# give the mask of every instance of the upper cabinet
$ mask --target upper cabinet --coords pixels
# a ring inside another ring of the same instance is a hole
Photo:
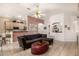
[[[14,30],[26,30],[26,26],[27,28],[25,21],[26,20],[13,19],[15,18],[7,17],[0,17],[0,33],[3,33],[7,31]]]
[[[0,33],[4,33],[5,31],[5,22],[11,20],[9,17],[0,17]],[[9,23],[8,25],[10,25]]]
[[[5,26],[7,30],[9,29],[13,29],[13,23],[9,21],[6,21]]]
[[[4,22],[7,23],[5,25],[7,30],[24,30],[25,28],[25,23],[22,21],[12,20],[14,21],[8,21]]]

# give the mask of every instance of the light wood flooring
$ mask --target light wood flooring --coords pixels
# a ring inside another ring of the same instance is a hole
[[[16,42],[13,44],[9,44],[11,45],[7,44],[9,45],[3,47],[3,55],[1,51],[0,50],[0,55],[7,56],[79,56],[79,49],[76,42],[66,42],[54,41],[54,43],[53,44],[49,46],[49,50],[45,53],[41,55],[35,55],[31,54],[31,49],[23,50],[19,47],[18,43]]]

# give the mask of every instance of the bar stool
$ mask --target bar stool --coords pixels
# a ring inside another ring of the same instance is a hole
[[[3,44],[7,44],[8,41],[10,43],[11,34],[5,33],[3,33],[2,36]]]
[[[2,33],[2,37],[3,45],[7,44],[6,43],[6,37],[5,33]]]
[[[9,43],[11,42],[10,38],[11,40],[11,34],[6,34],[6,42],[10,42]]]
[[[1,55],[3,55],[3,44],[2,35],[0,35],[0,45]]]

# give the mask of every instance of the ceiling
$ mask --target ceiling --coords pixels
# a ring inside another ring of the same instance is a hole
[[[32,15],[32,13],[34,13],[36,9],[36,6],[38,3],[37,4],[33,3],[0,3],[0,16],[6,16],[15,17],[22,16],[23,18],[27,15]],[[58,13],[65,12],[72,13],[78,15],[79,15],[78,6],[78,4],[76,3],[43,3],[39,4],[39,6],[41,13],[45,14],[45,17],[42,18],[46,18],[47,16],[47,18],[51,15]],[[29,10],[26,8],[30,8],[30,10]]]

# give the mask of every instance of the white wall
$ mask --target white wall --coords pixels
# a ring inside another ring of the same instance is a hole
[[[46,25],[41,23],[39,23],[38,26],[38,33],[47,34],[48,33],[48,29]],[[46,27],[46,29],[43,28]]]
[[[52,37],[53,36],[55,40],[65,41],[64,40],[64,34],[63,36],[64,32],[63,26],[64,22],[64,14],[57,14],[55,15],[54,15],[49,18],[50,29],[49,32],[50,30],[49,38],[51,36]],[[52,24],[56,22],[60,22],[60,23],[62,26],[62,33],[56,33],[52,32]]]
[[[50,25],[50,29],[47,31],[51,33],[47,35],[49,36],[48,37],[54,38],[54,40],[65,41],[76,41],[77,40],[76,36],[77,38],[76,27],[74,23],[73,23],[76,18],[77,20],[76,15],[74,15],[70,14],[70,15],[66,13],[67,14],[63,13],[60,13],[62,14],[57,14],[50,16],[49,21],[49,23],[47,20],[47,24]],[[53,33],[52,30],[52,23],[55,22],[60,22],[62,25],[62,31],[64,32],[60,33]],[[65,28],[65,24],[66,25],[71,28],[70,29],[69,31],[68,28]]]
[[[70,29],[69,31],[68,28],[64,28],[64,37],[65,41],[76,41],[77,40],[76,37],[76,29],[75,31],[76,27],[76,26],[74,22],[76,22],[73,20],[76,20],[76,16],[72,16],[72,15],[65,14],[64,17],[65,15],[64,21],[64,25],[66,25],[71,28]]]

